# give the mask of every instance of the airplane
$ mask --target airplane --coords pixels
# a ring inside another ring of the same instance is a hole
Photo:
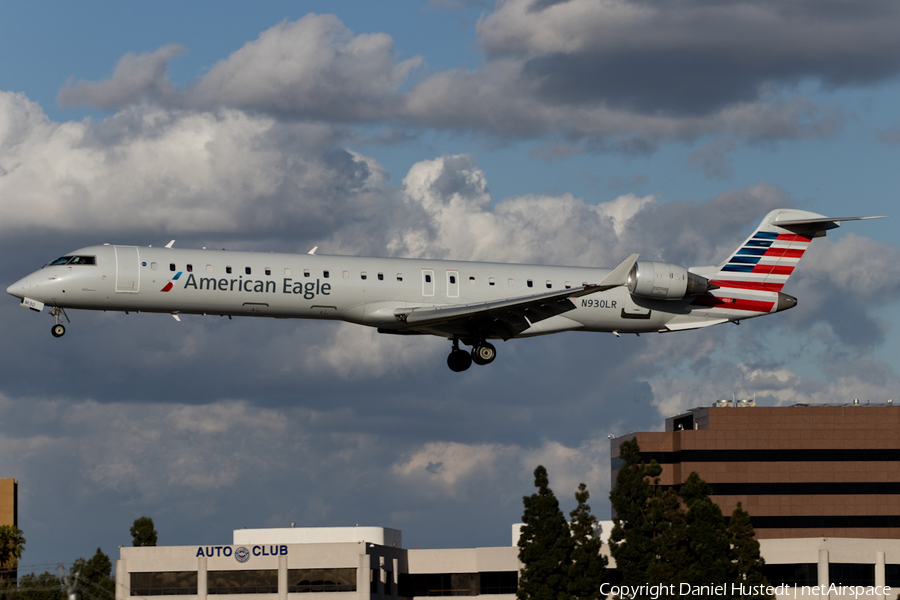
[[[161,248],[103,244],[79,249],[65,255],[9,286],[7,292],[21,300],[21,306],[40,312],[47,305],[55,321],[50,333],[56,338],[65,334],[66,309],[169,313],[177,320],[184,314],[339,320],[374,327],[383,334],[440,336],[453,341],[447,364],[455,373],[493,362],[498,351],[488,340],[505,340],[570,331],[608,332],[617,335],[691,330],[780,312],[797,306],[797,299],[781,291],[812,240],[843,222],[884,217],[830,217],[795,209],[774,209],[764,218],[754,233],[721,264],[687,268],[672,264],[639,260],[634,253],[613,269],[422,259],[360,257],[308,254],[288,254],[175,249],[172,242]]]

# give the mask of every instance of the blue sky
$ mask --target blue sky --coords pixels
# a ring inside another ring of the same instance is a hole
[[[506,545],[538,462],[547,465],[553,487],[569,509],[578,482],[587,482],[598,517],[609,516],[608,433],[661,428],[664,417],[735,394],[766,404],[896,400],[900,370],[896,292],[900,291],[900,248],[894,231],[900,168],[900,9],[889,3],[836,1],[828,3],[734,2],[715,12],[694,1],[651,7],[625,0],[601,4],[586,1],[398,2],[307,2],[3,3],[0,12],[0,191],[0,272],[9,283],[68,250],[101,242],[242,248],[302,252],[317,244],[322,252],[612,266],[631,253],[688,266],[721,261],[773,207],[796,207],[833,216],[892,215],[891,219],[846,225],[813,245],[787,289],[800,303],[790,312],[728,328],[637,338],[574,334],[505,343],[492,367],[454,375],[445,368],[445,341],[384,339],[367,330],[333,323],[278,322],[77,313],[65,339],[49,337],[50,319],[23,311],[11,297],[0,308],[4,360],[0,362],[0,474],[20,480],[20,525],[29,539],[23,565],[56,564],[129,543],[128,526],[141,514],[154,517],[162,544],[227,543],[234,527],[370,524],[401,528],[406,546]],[[589,229],[587,214],[606,218],[602,231]]]

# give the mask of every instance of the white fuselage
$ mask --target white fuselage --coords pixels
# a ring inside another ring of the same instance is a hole
[[[71,255],[96,257],[95,264],[49,265],[10,286],[8,293],[62,308],[288,318],[336,319],[400,332],[403,328],[396,311],[422,307],[459,306],[538,294],[601,282],[610,269],[436,260],[152,248],[104,245],[79,249]],[[535,323],[515,337],[531,336],[570,330],[636,333],[679,329],[759,315],[691,305],[691,299],[664,301],[635,298],[623,286],[572,299],[575,309]]]

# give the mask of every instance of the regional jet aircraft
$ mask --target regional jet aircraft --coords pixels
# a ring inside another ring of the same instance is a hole
[[[831,218],[805,211],[780,208],[767,214],[756,231],[726,259],[717,265],[686,268],[668,263],[638,261],[635,253],[613,269],[415,259],[316,255],[315,248],[306,255],[175,249],[172,243],[160,248],[103,244],[72,251],[8,287],[8,293],[21,299],[22,306],[41,312],[46,305],[56,322],[51,331],[56,338],[65,334],[66,309],[81,309],[169,313],[178,321],[181,314],[222,315],[341,320],[377,328],[380,333],[402,335],[436,335],[453,341],[447,365],[456,372],[494,361],[497,349],[489,341],[573,331],[611,332],[616,335],[689,330],[776,313],[796,306],[797,300],[781,291],[812,240],[839,226],[839,222],[882,217]],[[460,343],[472,347],[471,351],[460,349]]]

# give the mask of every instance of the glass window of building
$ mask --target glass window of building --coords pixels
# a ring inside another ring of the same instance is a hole
[[[211,595],[224,594],[276,594],[278,590],[278,572],[276,568],[271,570],[244,570],[222,571],[208,571],[207,575],[208,585],[207,593]]]
[[[198,595],[198,576],[196,571],[181,571],[177,572],[162,572],[130,573],[130,596],[150,596],[161,595],[165,596],[178,595]]]
[[[330,569],[288,569],[288,593],[340,592],[355,592],[357,583],[356,568],[332,568]]]

